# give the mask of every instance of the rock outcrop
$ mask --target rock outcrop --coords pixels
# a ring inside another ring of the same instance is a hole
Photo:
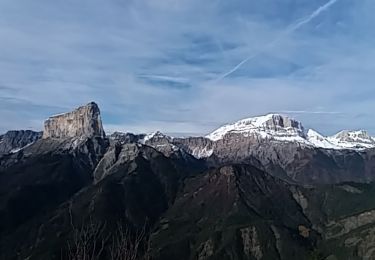
[[[87,137],[105,137],[105,135],[100,115],[100,111],[97,104],[93,102],[80,107],[71,112],[53,116],[45,121],[44,126],[43,139],[50,138],[62,138]]]
[[[136,143],[141,141],[139,140],[143,140],[146,135],[144,134],[123,133],[121,133],[123,132],[115,132],[106,137],[115,142],[118,142],[122,144],[132,143]]]
[[[342,236],[349,233],[354,230],[370,224],[374,224],[375,222],[375,210],[370,210],[372,211],[367,211],[357,215],[352,216],[342,219],[338,221],[332,221],[327,224],[327,231],[325,235],[328,239],[336,237]]]
[[[29,130],[12,130],[14,131],[9,131],[3,135],[0,136],[0,155],[15,152],[36,141],[42,137],[42,132],[37,132]]]

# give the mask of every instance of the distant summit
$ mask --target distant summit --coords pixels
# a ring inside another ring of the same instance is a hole
[[[37,132],[29,130],[11,130],[4,134],[5,135],[0,135],[0,154],[14,153],[31,144],[41,138],[42,134],[42,132]]]
[[[366,148],[371,148],[375,147],[375,141],[374,137],[370,136],[367,131],[363,130],[353,131],[344,130],[331,137],[328,137],[328,140],[335,144],[335,145],[340,146],[344,148],[357,148],[361,149]]]
[[[279,138],[299,138],[304,136],[304,129],[301,123],[297,121],[286,116],[281,115],[277,114],[268,114],[268,115],[244,119],[236,122],[232,124],[225,125],[221,127],[212,133],[206,136],[208,138],[214,141],[220,140],[225,136],[231,133],[240,134],[247,136],[258,135],[264,138],[272,138],[270,137]]]
[[[375,138],[371,136],[364,130],[352,131],[344,130],[332,136],[327,137],[320,134],[317,131],[310,129],[306,131],[301,122],[284,115],[276,114],[267,114],[267,115],[243,119],[234,123],[222,126],[205,137],[213,141],[217,141],[228,138],[233,134],[256,139],[266,139],[281,142],[295,142],[314,147],[328,149],[340,149],[361,150],[375,147]]]

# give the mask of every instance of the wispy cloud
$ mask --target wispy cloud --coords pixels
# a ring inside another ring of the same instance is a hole
[[[143,80],[155,86],[160,86],[168,88],[175,88],[180,89],[188,88],[192,87],[188,79],[180,77],[176,77],[159,75],[139,75],[138,77]]]
[[[282,111],[277,111],[278,113],[293,114],[310,114],[331,115],[335,115],[342,114],[342,112],[330,111],[303,111],[299,110],[295,111],[291,110],[286,110]]]
[[[330,0],[325,4],[321,6],[313,12],[311,14],[292,25],[287,28],[289,29],[285,30],[289,33],[291,33],[297,30],[304,25],[310,22],[315,18],[317,17],[323,12],[327,10],[339,0]]]
[[[160,130],[177,133],[205,133],[226,122],[275,111],[307,111],[294,116],[327,135],[342,128],[367,128],[375,134],[375,126],[371,117],[375,102],[374,76],[375,38],[373,31],[375,21],[372,11],[375,7],[375,1],[330,0],[294,1],[281,0],[255,1],[235,0],[231,1],[171,0],[162,1],[144,0],[114,1],[52,1],[40,0],[19,2],[0,0],[0,118],[0,131],[16,128],[41,128],[43,119],[52,114],[66,111],[92,100],[99,102],[106,127],[139,132]],[[339,114],[320,112],[336,110]],[[305,113],[309,111],[321,113]]]

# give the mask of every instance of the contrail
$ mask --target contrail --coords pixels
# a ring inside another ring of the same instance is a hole
[[[308,23],[316,17],[320,15],[320,13],[321,13],[326,10],[331,6],[337,2],[339,0],[331,0],[316,10],[310,15],[304,18],[300,21],[296,23],[297,24],[291,26],[287,29],[287,33],[289,33],[293,32],[298,29],[302,26]]]
[[[276,43],[286,35],[292,33],[297,30],[304,25],[308,23],[338,1],[339,0],[331,0],[317,9],[313,12],[313,13],[306,17],[287,27],[287,29],[281,35],[270,42],[261,50],[256,53],[255,53],[243,60],[233,68],[216,79],[216,82],[221,80],[238,70],[241,66],[250,60],[258,56],[263,51],[271,46]]]

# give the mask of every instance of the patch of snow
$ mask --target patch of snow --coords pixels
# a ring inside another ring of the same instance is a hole
[[[166,135],[165,135],[159,131],[154,132],[149,134],[146,134],[143,138],[139,140],[139,143],[144,144],[148,141],[154,138],[165,138],[169,140],[171,140],[174,138]]]
[[[156,148],[154,149],[158,148],[162,148],[166,147],[168,148],[169,146],[172,150],[173,151],[178,151],[179,149],[180,148],[175,145],[170,143],[165,143],[167,144],[161,144],[153,145],[152,147]]]
[[[32,142],[20,148],[16,148],[11,150],[9,153],[12,153],[10,154],[16,153],[20,151],[33,144],[34,143],[36,142]]]
[[[19,151],[23,149],[21,148],[15,148],[17,149],[13,149],[8,153],[12,153],[11,154],[19,152]]]
[[[311,144],[306,139],[300,136],[276,136],[271,138],[271,140],[274,140],[284,142],[293,142],[302,143],[307,145]]]
[[[144,144],[155,136],[156,132],[148,134],[145,134],[143,138],[138,140],[138,143],[143,144],[144,146]]]
[[[143,143],[143,144],[147,141],[148,141],[154,137],[158,134],[158,131],[148,134],[146,134],[144,138],[139,141]]]
[[[307,140],[315,147],[327,149],[341,149],[343,148],[332,143],[325,137],[314,130],[310,129],[309,129],[307,133]]]
[[[213,148],[209,149],[206,147],[205,147],[202,149],[201,149],[198,147],[194,148],[191,152],[191,156],[192,154],[195,158],[199,159],[203,158],[207,158],[211,156],[213,153]]]

